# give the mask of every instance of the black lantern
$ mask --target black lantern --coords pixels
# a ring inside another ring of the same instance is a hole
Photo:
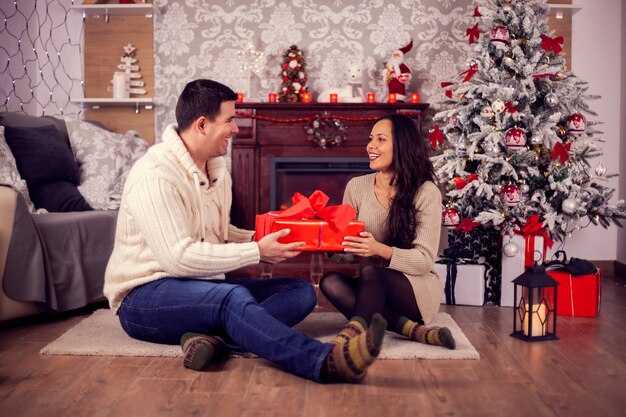
[[[513,280],[515,305],[514,310],[514,323],[512,336],[529,342],[551,340],[558,340],[556,333],[556,316],[557,290],[558,282],[548,275],[543,267],[536,264]]]

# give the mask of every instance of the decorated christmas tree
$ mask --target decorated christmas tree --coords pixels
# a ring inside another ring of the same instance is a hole
[[[593,223],[608,227],[613,223],[620,226],[620,220],[626,217],[626,205],[623,201],[611,202],[615,190],[606,184],[606,166],[601,162],[600,133],[596,128],[598,123],[587,119],[587,115],[596,116],[587,104],[588,99],[598,98],[587,94],[588,85],[566,70],[562,47],[563,39],[549,31],[547,23],[548,8],[544,0],[484,0],[474,11],[475,25],[467,30],[470,45],[474,45],[474,52],[466,70],[455,79],[441,84],[447,98],[443,103],[446,109],[437,113],[434,118],[437,123],[429,136],[432,146],[440,151],[432,159],[440,182],[446,186],[443,224],[466,232],[479,225],[497,228],[503,235],[509,235],[533,222],[545,229],[550,238],[562,241],[574,231]]]
[[[282,82],[279,97],[279,102],[298,102],[302,101],[302,94],[307,91],[307,78],[305,70],[306,65],[303,54],[296,45],[292,45],[283,55],[282,68]]]

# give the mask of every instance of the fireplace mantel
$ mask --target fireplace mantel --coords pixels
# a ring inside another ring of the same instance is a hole
[[[255,215],[270,210],[270,170],[272,158],[289,156],[294,157],[346,157],[365,156],[365,148],[374,119],[389,113],[401,113],[413,118],[421,131],[422,112],[428,108],[428,104],[390,103],[238,103],[236,107],[238,114],[236,121],[240,130],[232,142],[232,151],[233,203],[231,212],[232,224],[247,229],[254,229]],[[304,128],[308,121],[317,115],[337,116],[347,128],[347,141],[339,146],[324,148],[308,140]],[[288,123],[281,122],[285,120],[293,120]]]

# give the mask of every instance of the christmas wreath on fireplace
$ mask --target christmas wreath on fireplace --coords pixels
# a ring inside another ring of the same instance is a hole
[[[347,140],[347,128],[343,122],[339,119],[322,117],[317,114],[311,121],[304,126],[308,141],[314,142],[323,148],[325,148],[341,144]]]

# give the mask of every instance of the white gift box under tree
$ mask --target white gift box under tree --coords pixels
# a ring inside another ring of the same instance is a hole
[[[450,277],[451,281],[449,287],[450,291],[446,295],[446,281],[448,277],[448,265],[444,263],[435,263],[435,271],[439,277],[444,291],[442,298],[441,303],[446,304],[468,305],[475,306],[484,306],[485,294],[486,267],[481,264],[456,264],[456,277]]]

